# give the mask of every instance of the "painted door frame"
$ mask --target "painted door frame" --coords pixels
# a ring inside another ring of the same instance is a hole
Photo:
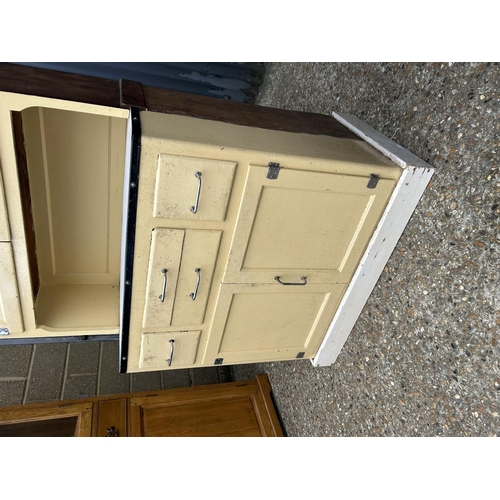
[[[315,357],[311,361],[314,367],[331,365],[335,362],[375,286],[429,182],[434,172],[434,167],[352,115],[332,112],[332,116],[355,134],[387,157],[402,169],[402,174],[394,190],[383,214],[339,306]]]

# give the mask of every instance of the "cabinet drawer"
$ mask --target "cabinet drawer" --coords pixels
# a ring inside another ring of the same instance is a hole
[[[203,323],[222,232],[207,230],[185,230],[158,228],[153,231],[151,245],[146,296],[146,304],[143,320],[143,328],[165,328],[169,326],[188,326],[199,325]]]
[[[154,206],[154,217],[160,218],[198,220],[224,221],[235,172],[236,163],[232,162],[159,154],[158,159],[158,164],[155,183]]]
[[[173,369],[193,365],[195,362],[201,331],[196,331],[169,332],[153,333],[144,333],[142,336],[140,360],[139,366],[141,369],[162,370],[170,368]],[[167,364],[169,359],[171,359],[171,365]]]

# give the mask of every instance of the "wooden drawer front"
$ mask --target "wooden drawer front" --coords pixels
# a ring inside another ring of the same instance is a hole
[[[17,280],[13,256],[12,247],[10,242],[0,242],[0,328],[8,328],[10,333],[22,333],[24,329],[21,307],[19,297]]]
[[[393,189],[395,181],[380,179],[374,189],[367,188],[369,176],[365,177],[282,169],[277,179],[273,180],[266,178],[268,168],[250,166],[223,283],[273,283],[277,275],[282,281],[300,283],[303,275],[309,283],[348,283],[366,247]]]
[[[224,364],[268,361],[284,359],[307,358],[314,356],[344,292],[346,285],[309,284],[303,287],[292,287],[262,284],[239,284],[229,285],[223,284],[221,288],[217,303],[208,346],[203,360],[204,364],[213,365],[216,359],[221,359]]]
[[[218,252],[222,231],[198,230],[186,230],[185,234],[181,264],[177,285],[175,301],[171,325],[176,326],[188,326],[199,325],[203,323]],[[198,276],[199,274],[199,283],[197,288]],[[193,298],[195,291],[197,295]]]
[[[139,366],[141,369],[160,370],[180,368],[193,365],[195,362],[201,331],[196,331],[169,332],[151,333],[144,333],[142,336],[140,362]],[[173,340],[173,353],[171,367],[168,366],[168,359],[170,358],[172,350],[171,345]]]
[[[143,328],[164,328],[170,326],[171,322],[184,238],[184,230],[158,228],[152,231],[152,235],[145,304],[143,323]],[[165,292],[162,300],[163,291]]]
[[[160,218],[198,220],[224,221],[235,172],[236,163],[199,158],[185,157],[159,154],[154,199],[154,217]],[[196,214],[190,209],[196,205],[197,196],[198,200]],[[197,172],[201,174],[200,178],[194,176]]]

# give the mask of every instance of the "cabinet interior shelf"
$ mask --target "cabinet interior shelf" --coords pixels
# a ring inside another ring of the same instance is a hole
[[[38,285],[33,288],[35,319],[37,326],[46,330],[103,331],[117,332],[119,327],[119,287],[123,185],[126,119],[67,110],[31,107],[20,112],[22,123],[30,204],[34,239],[30,253],[36,257],[31,262]]]

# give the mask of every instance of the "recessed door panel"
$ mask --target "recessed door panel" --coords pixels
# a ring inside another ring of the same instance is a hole
[[[232,243],[224,283],[272,283],[278,275],[283,282],[299,282],[304,275],[309,283],[347,283],[352,275],[381,215],[394,185],[394,181],[380,179],[375,189],[367,188],[368,177],[354,176],[281,169],[277,179],[266,179],[267,168],[251,166],[249,172]]]
[[[216,359],[222,359],[222,364],[312,357],[323,337],[344,291],[345,285],[308,284],[304,286],[287,286],[276,283],[272,285],[237,285],[222,285],[217,304],[204,364],[214,364]]]

